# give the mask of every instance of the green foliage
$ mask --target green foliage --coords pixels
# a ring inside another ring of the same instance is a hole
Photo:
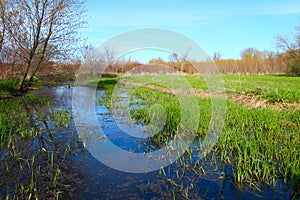
[[[227,114],[224,128],[220,139],[215,148],[219,156],[232,167],[235,179],[234,180],[238,185],[252,182],[257,184],[257,182],[275,185],[277,179],[282,178],[286,180],[297,175],[297,171],[300,167],[299,160],[300,155],[299,146],[300,137],[299,133],[300,123],[300,111],[290,112],[280,112],[269,109],[253,109],[249,110],[245,107],[229,102],[228,101]],[[177,132],[180,119],[180,106],[176,100],[175,96],[157,91],[151,91],[148,89],[139,89],[135,95],[147,101],[147,107],[133,113],[133,116],[140,122],[146,124],[150,122],[149,107],[153,104],[158,103],[164,107],[168,116],[163,131],[157,135],[150,137],[152,141],[160,146],[166,143],[173,134]],[[210,103],[208,99],[199,99],[199,105],[201,109],[201,117],[199,125],[198,134],[199,138],[207,133],[210,120]]]
[[[4,135],[2,139],[5,139],[5,134],[12,133],[18,136],[25,137],[28,133],[30,136],[33,131],[29,129],[32,118],[28,112],[31,106],[38,107],[48,105],[49,101],[48,99],[42,96],[38,96],[31,93],[24,95],[24,96],[12,99],[6,99],[0,100],[0,133]],[[5,140],[0,140],[1,144],[5,144]]]
[[[288,62],[289,62],[289,65],[288,72],[296,75],[300,75],[300,51],[297,56],[298,57],[292,58],[290,58]]]
[[[276,75],[238,75],[228,74],[226,75],[220,75],[223,80],[224,87],[227,94],[251,94],[258,95],[262,99],[267,100],[272,103],[285,101],[293,103],[294,102],[300,102],[300,86],[299,88],[300,80],[300,76]],[[199,75],[185,75],[180,77],[180,79],[178,75],[158,75],[154,76],[150,75],[135,75],[127,77],[122,77],[122,80],[135,82],[138,83],[145,83],[170,89],[175,89],[182,88],[181,80],[182,78],[187,80],[192,88],[204,90],[208,90],[205,76]],[[113,84],[115,84],[121,79],[119,78],[114,80],[112,79],[102,79],[99,81],[98,88],[112,87],[113,90]],[[189,89],[188,87],[183,89]]]

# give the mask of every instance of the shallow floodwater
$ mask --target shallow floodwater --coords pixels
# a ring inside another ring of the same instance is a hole
[[[103,164],[96,159],[85,149],[76,132],[74,123],[72,119],[68,129],[61,131],[55,137],[60,144],[72,141],[76,145],[76,150],[71,152],[69,157],[68,164],[64,173],[72,175],[72,181],[68,181],[72,186],[69,190],[64,191],[62,199],[173,199],[173,194],[180,199],[184,198],[179,195],[179,190],[172,183],[172,179],[179,185],[190,188],[189,193],[194,194],[189,198],[218,199],[289,199],[292,192],[283,186],[283,182],[279,180],[275,188],[264,186],[261,187],[261,191],[246,189],[240,189],[235,186],[232,175],[231,168],[228,166],[220,164],[221,168],[216,169],[209,160],[203,161],[205,173],[199,175],[187,170],[184,176],[177,178],[176,174],[181,173],[182,166],[176,163],[164,168],[164,172],[158,170],[153,172],[137,174],[118,171]],[[147,139],[129,136],[120,129],[115,122],[109,109],[103,105],[96,104],[96,113],[99,123],[108,139],[119,147],[125,150],[139,151],[143,152],[147,145],[151,145]],[[39,95],[44,95],[53,101],[52,109],[66,109],[68,113],[72,113],[72,88],[62,86],[58,87],[46,88],[33,92]],[[98,90],[96,94],[98,100],[106,96],[104,91]],[[198,159],[196,151],[193,160]],[[223,178],[220,178],[221,171],[224,171]],[[132,109],[139,108],[133,106]],[[145,144],[142,148],[140,144]]]

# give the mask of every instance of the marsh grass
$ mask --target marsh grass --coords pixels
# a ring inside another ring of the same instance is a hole
[[[62,179],[63,172],[65,168],[66,157],[68,152],[70,152],[70,144],[66,143],[62,145],[59,142],[59,132],[68,128],[70,122],[71,116],[65,109],[50,111],[44,107],[52,103],[45,97],[31,93],[27,93],[21,97],[9,99],[0,100],[0,176],[1,196],[10,199],[15,199],[19,198],[23,199],[54,198],[58,199],[62,191],[68,187]]]
[[[279,179],[283,179],[286,185],[292,185],[295,197],[299,196],[299,192],[295,188],[299,187],[300,165],[300,136],[299,132],[300,126],[300,110],[289,110],[277,111],[270,108],[249,109],[245,106],[236,104],[228,100],[227,103],[227,113],[224,126],[219,140],[214,148],[213,153],[208,156],[213,165],[221,178],[225,176],[222,169],[225,164],[231,168],[234,183],[240,188],[249,187],[259,191],[262,185],[266,185],[274,187]],[[261,76],[253,75],[249,76],[227,75],[224,78],[227,92],[250,92],[256,89],[255,93],[274,102],[283,101],[298,102],[299,92],[297,85],[298,77],[282,77],[278,80],[273,76]],[[164,146],[177,132],[181,114],[177,96],[145,88],[140,88],[136,90],[132,99],[141,99],[146,102],[146,106],[132,111],[131,115],[138,123],[147,124],[151,121],[150,105],[159,104],[164,108],[167,114],[167,119],[162,131],[149,139],[158,147]],[[205,164],[199,165],[201,160],[193,158],[193,151],[201,150],[201,146],[188,149],[184,157],[177,160],[180,170],[184,175],[188,172],[193,174],[200,175],[205,172]],[[211,101],[207,99],[198,98],[200,110],[200,116],[199,125],[195,142],[201,142],[201,138],[206,134],[209,129],[211,106]],[[185,198],[189,198],[192,193],[191,184],[184,184],[175,179],[167,179],[166,182],[173,186],[173,193],[179,193]],[[202,79],[197,76],[186,75],[191,85],[204,89]],[[145,76],[140,76],[126,77],[130,81],[142,82],[144,78],[151,79],[150,75]],[[161,168],[160,173],[162,177],[169,177],[165,170]],[[276,97],[272,97],[273,91],[277,86],[281,88],[277,90]],[[111,94],[113,87],[114,86],[110,85],[106,93]],[[172,75],[169,75],[165,78],[170,79]],[[173,87],[179,87],[178,84]]]

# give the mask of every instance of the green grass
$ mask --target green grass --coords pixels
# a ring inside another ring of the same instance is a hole
[[[247,185],[257,190],[261,184],[265,184],[275,186],[277,180],[281,178],[287,183],[291,184],[295,188],[299,187],[300,167],[300,110],[287,110],[279,111],[269,108],[248,109],[246,106],[235,104],[227,99],[227,109],[224,127],[219,140],[213,150],[222,162],[231,166],[233,172],[234,182],[240,187]],[[224,75],[223,77],[227,93],[253,93],[258,94],[262,98],[268,99],[276,102],[281,101],[300,102],[296,97],[299,93],[299,77],[286,77],[267,75],[260,76],[258,75],[241,76],[237,75]],[[177,96],[159,91],[154,91],[144,88],[138,88],[135,92],[132,100],[136,98],[143,99],[146,103],[146,107],[132,111],[131,115],[139,122],[147,125],[152,119],[151,106],[157,104],[163,107],[167,114],[165,126],[161,132],[150,138],[157,146],[162,146],[177,133],[181,115],[180,105]],[[205,135],[209,129],[211,108],[211,103],[210,99],[206,99],[198,98],[201,115],[200,114],[199,126],[196,132],[198,139]],[[152,75],[138,76],[124,77],[128,81],[153,84],[162,86],[166,86],[166,81],[172,81],[173,75],[161,76],[150,76]],[[205,89],[205,85],[203,79],[197,75],[184,75],[194,87]],[[174,83],[173,88],[181,88],[180,82],[173,78]],[[111,94],[114,87],[110,84],[107,92]],[[278,92],[276,97],[272,96],[274,90]],[[102,86],[107,81],[103,79]]]
[[[261,99],[265,99],[272,103],[285,101],[293,103],[293,102],[300,103],[300,86],[300,76],[290,76],[268,75],[230,75],[221,75],[220,80],[221,80],[227,94],[239,94],[241,93],[258,95]],[[182,88],[181,82],[183,77],[190,83],[191,87],[204,90],[208,90],[208,87],[206,83],[208,76],[204,75],[186,75],[182,76],[172,75],[159,75],[155,76],[149,75],[135,75],[126,79],[136,82],[145,83],[172,88]],[[215,75],[210,76],[214,77]]]
[[[262,99],[266,99],[272,102],[280,102],[284,101],[300,103],[300,76],[289,76],[267,75],[223,75],[222,77],[225,82],[226,91],[229,93],[239,93],[244,92],[247,94],[255,94],[259,95]]]
[[[241,187],[247,186],[258,190],[261,184],[275,185],[277,180],[282,178],[286,184],[291,184],[295,193],[299,187],[300,151],[300,110],[289,110],[277,111],[270,108],[262,109],[249,109],[245,106],[236,104],[231,101],[227,101],[227,111],[225,121],[221,136],[210,155],[212,163],[217,166],[217,160],[231,167],[235,184]],[[21,97],[10,99],[0,100],[0,152],[6,152],[1,157],[1,177],[10,177],[10,175],[14,175],[12,179],[17,183],[14,188],[10,188],[9,193],[11,198],[26,198],[39,196],[36,191],[42,190],[43,180],[45,181],[49,190],[47,197],[60,196],[60,179],[62,171],[59,163],[64,154],[69,150],[64,150],[65,146],[58,146],[62,149],[56,149],[55,141],[51,141],[54,134],[62,128],[67,128],[71,117],[65,110],[54,111],[47,115],[39,110],[50,102],[45,98],[29,93]],[[155,91],[137,86],[137,89],[131,99],[133,104],[135,99],[143,99],[147,106],[130,112],[131,116],[138,122],[145,124],[155,122],[156,116],[163,109],[155,109],[154,105],[160,105],[166,112],[166,123],[158,134],[150,137],[151,143],[159,147],[163,146],[181,130],[186,129],[193,133],[193,129],[189,130],[189,126],[180,127],[180,123],[182,112],[194,112],[189,109],[181,110],[179,99],[185,96],[181,94],[175,95],[165,93],[161,91]],[[264,75],[240,75],[223,75],[226,93],[235,94],[242,93],[259,95],[263,99],[267,99],[271,102],[277,102],[286,101],[299,103],[299,77]],[[180,157],[177,161],[178,167],[177,180],[168,178],[166,182],[174,186],[173,190],[174,196],[178,194],[176,190],[185,198],[193,197],[193,190],[190,185],[183,184],[182,179],[201,176],[206,169],[200,163],[208,161],[193,160],[191,154],[196,150],[191,148],[186,151],[185,156]],[[163,87],[189,89],[181,77],[170,75],[153,76],[149,75],[144,76],[137,75],[123,78],[128,81],[151,84]],[[199,126],[195,132],[196,136],[195,141],[200,140],[209,131],[211,108],[211,99],[196,98],[200,111]],[[111,107],[112,103],[111,97],[116,85],[121,78],[113,76],[106,76],[98,80],[89,80],[85,85],[96,86],[100,89],[104,89],[107,95],[105,104]],[[45,133],[36,127],[38,123],[45,123],[45,121],[55,125],[48,128],[49,136],[46,141],[50,146],[41,146],[42,148],[34,153],[30,153],[32,149]],[[193,87],[208,90],[203,77],[196,75],[187,75],[183,76]],[[5,80],[1,87],[10,93],[16,82],[15,80]],[[186,118],[187,124],[192,123],[194,119],[191,115]],[[1,187],[8,184],[4,178],[0,178]],[[167,171],[162,168],[159,172],[162,176],[166,176]],[[18,174],[22,174],[23,179],[19,178]],[[34,110],[30,115],[30,110]]]
[[[16,78],[11,78],[7,79],[1,79],[0,82],[0,94],[5,95],[7,95],[13,92],[16,92],[15,86],[19,83],[20,80]]]
[[[281,112],[270,109],[253,109],[249,110],[245,107],[233,103],[228,101],[227,114],[224,127],[219,141],[215,147],[218,156],[225,162],[232,166],[234,177],[234,181],[239,185],[248,184],[251,186],[263,183],[271,185],[275,185],[278,178],[284,178],[284,181],[293,180],[293,177],[299,177],[300,161],[300,136],[299,132],[300,126],[300,111],[290,112]],[[132,115],[140,122],[147,124],[151,120],[149,107],[154,104],[159,104],[163,106],[167,113],[167,118],[165,126],[162,132],[151,139],[157,143],[167,143],[168,137],[172,137],[177,132],[180,119],[180,105],[178,104],[177,97],[169,94],[164,94],[158,91],[151,91],[148,89],[139,89],[136,94],[141,98],[147,101],[147,108],[138,110]],[[210,119],[210,101],[206,99],[199,99],[199,105],[201,109],[201,117],[197,134],[200,138],[208,131]],[[298,184],[297,182],[292,184]]]
[[[18,78],[10,78],[6,79],[0,79],[0,98],[1,96],[5,97],[8,96],[12,96],[18,92],[18,89],[17,91],[16,87],[20,81],[20,79]],[[40,87],[41,81],[39,79],[35,78],[34,78],[32,83],[34,87]],[[25,85],[28,81],[29,80],[25,80]]]
[[[50,111],[46,113],[44,108],[50,104],[49,98],[31,93],[27,93],[19,97],[0,100],[0,185],[3,189],[1,192],[4,198],[10,199],[54,198],[58,198],[64,185],[62,184],[61,177],[62,165],[67,148],[69,144],[59,145],[55,134],[61,130],[67,128],[70,122],[70,116],[65,109]]]

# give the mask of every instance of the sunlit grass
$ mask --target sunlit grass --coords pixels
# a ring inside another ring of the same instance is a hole
[[[266,184],[271,186],[275,186],[277,181],[282,178],[286,184],[288,183],[295,187],[299,186],[300,166],[300,136],[299,132],[300,126],[300,110],[287,110],[279,111],[269,108],[265,108],[249,109],[245,106],[236,104],[231,101],[227,100],[227,112],[224,126],[220,138],[213,151],[221,162],[231,167],[234,179],[237,186],[242,187],[246,185],[254,189],[259,189],[261,184]],[[162,146],[177,133],[181,115],[177,96],[159,91],[140,87],[135,92],[132,100],[137,98],[145,101],[147,106],[136,110],[132,111],[131,115],[138,123],[148,124],[151,120],[151,106],[155,104],[161,105],[165,110],[167,114],[166,122],[162,131],[149,139],[158,146]],[[235,75],[227,75],[223,77],[226,90],[231,93],[239,93],[241,92],[250,93],[253,89],[262,87],[266,88],[258,93],[262,98],[266,98],[272,101],[271,92],[273,87],[284,85],[278,93],[281,97],[283,101],[298,102],[293,95],[298,94],[299,90],[296,84],[299,79],[298,77],[289,77],[265,76],[252,75],[247,77]],[[209,129],[211,109],[211,103],[210,99],[198,98],[201,113],[196,138],[201,139],[206,134]],[[192,86],[205,89],[203,79],[196,75],[187,75],[186,77]],[[151,79],[158,80],[150,76],[136,76],[124,77],[128,81],[144,83],[146,82],[152,84]],[[180,159],[177,162],[186,169],[193,166],[191,170],[199,171],[198,161],[188,163]],[[180,187],[184,197],[188,194],[188,190],[185,194],[185,188]],[[172,79],[174,75],[168,75],[161,83],[169,79]],[[108,95],[112,93],[113,88],[111,85],[107,91]],[[187,155],[192,155],[191,150],[187,150]],[[175,84],[173,88],[180,88],[179,84]],[[172,180],[168,181],[174,185],[178,184]],[[157,85],[164,86],[158,81]]]
[[[251,94],[258,95],[262,99],[267,99],[270,103],[287,101],[290,102],[296,102],[300,103],[300,86],[300,76],[268,75],[245,75],[227,74],[225,75],[220,75],[220,80],[221,80],[227,94]],[[145,75],[133,75],[126,77],[122,77],[123,79],[140,83],[146,83],[161,86],[168,82],[168,88],[172,89],[181,88],[180,81],[176,81],[179,79],[185,78],[190,84],[192,88],[195,88],[203,90],[208,90],[206,79],[207,75],[185,75],[181,76],[175,75],[157,75],[155,76],[147,74]],[[218,75],[211,75],[212,77]],[[162,77],[160,79],[156,77]],[[157,81],[160,80],[161,82]]]

